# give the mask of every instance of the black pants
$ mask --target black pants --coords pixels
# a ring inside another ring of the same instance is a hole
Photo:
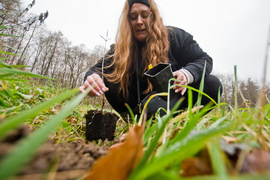
[[[109,91],[105,93],[107,99],[110,104],[117,112],[121,114],[124,114],[129,111],[125,105],[126,102],[134,112],[135,110],[134,114],[137,114],[137,97],[135,92],[135,95],[130,93],[129,95],[129,99],[127,100],[120,94],[118,92],[119,84],[116,84],[110,83],[105,80],[105,84],[108,88],[109,86]],[[205,76],[203,93],[204,92],[205,93],[217,102],[218,98],[219,90],[221,96],[222,92],[222,85],[220,81],[216,76],[212,75],[208,75],[206,76]],[[158,97],[156,97],[152,100],[151,100],[148,107],[149,111],[149,115],[153,114],[161,107],[165,109],[166,109],[167,106],[167,102]],[[181,104],[179,108],[180,109],[184,109],[188,107],[188,90],[184,95],[185,99]],[[209,103],[210,99],[206,96],[202,96],[202,98],[201,105],[205,105]],[[193,102],[194,105],[197,102],[198,94],[197,92],[193,91],[192,90]],[[183,96],[179,94],[176,99],[176,100],[171,101],[170,106],[171,109],[177,101],[179,99]],[[199,89],[200,85],[200,81],[197,82],[197,83],[189,85],[197,89]]]
[[[219,97],[218,98],[219,92],[221,97],[221,95],[223,90],[222,85],[220,81],[216,76],[212,75],[207,75],[205,78],[203,92],[209,96],[216,102],[218,101]],[[185,98],[184,102],[180,105],[181,109],[183,109],[187,107],[188,105],[188,93],[185,93]],[[201,104],[202,105],[207,105],[211,100],[207,97],[203,95],[202,97]],[[197,102],[198,94],[197,92],[193,91],[192,90],[193,101],[193,105]],[[190,86],[194,87],[195,89],[199,89],[200,87],[200,81]]]

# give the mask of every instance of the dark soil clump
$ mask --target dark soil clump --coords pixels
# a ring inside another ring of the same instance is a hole
[[[94,143],[80,139],[75,141],[56,144],[55,142],[49,141],[42,146],[38,151],[30,163],[28,164],[20,171],[18,179],[23,179],[23,177],[27,177],[31,179],[40,179],[40,175],[44,174],[47,170],[58,173],[63,172],[60,179],[70,179],[70,174],[69,178],[65,178],[64,174],[69,174],[64,172],[73,172],[77,171],[78,175],[74,178],[82,177],[86,174],[82,173],[85,169],[85,172],[101,157],[107,154],[108,149],[99,146]],[[28,127],[23,126],[13,132],[8,136],[0,142],[0,161],[13,149],[20,139],[29,133]],[[50,170],[50,168],[53,164],[54,168]],[[32,176],[36,174],[36,178]],[[31,175],[31,177],[28,176]]]
[[[106,139],[110,141],[112,141],[114,138],[115,137],[114,132],[115,134],[116,123],[119,118],[116,114],[102,111],[91,110],[85,115],[86,119],[86,139],[90,141],[97,140],[102,139],[100,140],[104,140]]]

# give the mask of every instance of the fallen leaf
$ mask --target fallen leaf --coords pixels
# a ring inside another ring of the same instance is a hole
[[[126,141],[123,143],[114,148],[110,149],[109,153],[98,161],[90,171],[89,175],[84,179],[86,180],[102,180],[106,179],[117,180],[126,180],[129,175],[131,172],[136,166],[141,158],[143,154],[143,126],[141,126],[131,127],[128,133]]]
[[[257,148],[253,150],[253,151],[246,155],[246,157],[245,157],[241,171],[241,173],[261,173],[270,172],[270,152],[268,151],[262,150]]]
[[[116,149],[122,146],[123,144],[123,142],[122,142],[115,144],[110,147],[109,150],[112,151],[114,149]]]

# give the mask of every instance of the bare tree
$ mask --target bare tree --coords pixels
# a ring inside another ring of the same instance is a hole
[[[54,43],[53,44],[51,53],[48,59],[48,60],[45,70],[44,74],[41,75],[47,76],[49,71],[49,69],[50,69],[54,59],[55,55],[57,49],[59,44],[60,44],[62,33],[60,32],[56,33],[53,36]]]
[[[34,58],[32,66],[30,71],[33,72],[34,68],[35,68],[36,64],[40,58],[41,55],[44,47],[45,45],[44,41],[44,37],[41,35],[36,42],[35,46],[33,46],[34,50],[36,53],[34,56]]]
[[[20,0],[1,0],[0,12],[0,25],[12,26],[13,24],[17,24],[18,20],[18,17],[21,12],[21,5]]]

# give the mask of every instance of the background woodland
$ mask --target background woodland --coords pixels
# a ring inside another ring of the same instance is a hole
[[[84,44],[78,46],[73,44],[60,32],[53,32],[46,27],[46,18],[50,15],[49,12],[42,12],[39,14],[31,14],[27,11],[35,5],[35,0],[25,8],[20,0],[1,0],[0,7],[0,25],[9,27],[0,31],[3,34],[8,34],[11,36],[0,36],[0,50],[9,53],[1,54],[2,58],[6,58],[5,62],[10,65],[26,65],[22,69],[33,73],[52,78],[55,86],[64,87],[70,89],[77,87],[83,84],[84,76],[87,70],[101,58],[106,50],[104,46],[97,45],[93,50],[88,49]],[[237,99],[239,107],[247,103],[251,106],[255,105],[259,95],[262,83],[249,77],[245,79],[238,79],[238,94]],[[214,72],[221,80],[223,84],[223,93],[221,101],[223,101],[233,106],[235,102],[234,97],[235,87],[234,76],[231,74],[218,74]],[[267,83],[267,95],[270,95],[270,87]],[[44,83],[45,80],[40,80],[40,83]]]

